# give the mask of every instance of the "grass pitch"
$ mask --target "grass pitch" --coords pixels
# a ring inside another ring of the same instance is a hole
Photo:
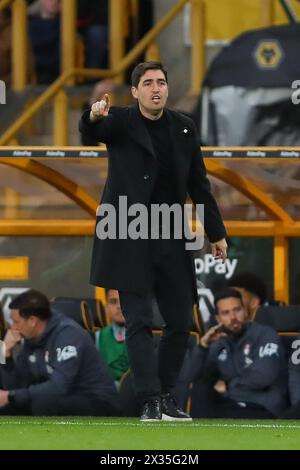
[[[7,450],[139,450],[205,450],[226,449],[230,450],[245,449],[253,450],[276,449],[300,449],[300,421],[292,421],[266,420],[260,421],[246,420],[195,420],[190,423],[140,423],[138,419],[106,418],[43,418],[21,417],[0,417],[0,450]]]

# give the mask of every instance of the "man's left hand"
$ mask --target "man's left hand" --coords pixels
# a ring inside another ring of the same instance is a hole
[[[0,408],[1,408],[9,404],[8,396],[9,392],[5,390],[0,390]]]
[[[218,380],[213,387],[216,392],[220,394],[224,394],[227,391],[226,384],[223,380]]]
[[[227,257],[227,243],[225,238],[221,239],[221,240],[214,243],[211,243],[211,251],[213,256],[216,260],[218,259],[222,259],[223,261],[224,262]]]

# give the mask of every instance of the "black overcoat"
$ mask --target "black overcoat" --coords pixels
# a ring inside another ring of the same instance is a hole
[[[150,137],[137,106],[131,107],[112,107],[107,117],[93,123],[89,121],[90,109],[83,114],[80,123],[80,130],[86,139],[99,141],[107,145],[109,158],[108,165],[108,175],[101,202],[111,204],[117,208],[120,196],[127,196],[128,208],[131,204],[140,203],[148,207],[151,198],[158,169],[158,165]],[[215,200],[210,190],[210,184],[206,176],[206,172],[201,153],[196,128],[192,120],[181,113],[165,109],[172,145],[170,149],[172,164],[172,176],[177,201],[183,206],[189,194],[194,204],[204,204],[205,209],[205,230],[210,242],[217,242],[227,235]],[[91,283],[96,286],[109,287],[130,292],[145,293],[148,289],[150,281],[150,269],[149,241],[141,239],[108,239],[100,240],[95,234],[91,268]]]

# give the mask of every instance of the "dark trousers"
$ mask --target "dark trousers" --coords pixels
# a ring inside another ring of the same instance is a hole
[[[300,402],[297,403],[293,405],[282,413],[280,416],[281,419],[300,419]]]
[[[194,418],[217,418],[240,419],[272,419],[277,417],[262,406],[251,403],[244,404],[247,406],[241,406],[237,403],[229,398],[225,397],[218,393],[213,389],[213,385],[201,380],[194,382],[191,397],[191,416]]]
[[[0,408],[0,415],[14,415],[49,416],[116,416],[120,415],[120,410],[113,405],[107,402],[93,399],[83,396],[71,395],[62,397],[45,394],[33,400],[30,406],[21,408],[12,404],[2,408]]]
[[[121,307],[126,320],[126,341],[130,367],[133,374],[136,393],[140,402],[157,397],[162,393],[167,393],[174,388],[185,354],[191,323],[194,302],[193,277],[190,255],[185,251],[183,240],[160,240],[150,241],[152,266],[151,265],[152,285],[147,294],[143,295],[121,291],[119,292]],[[158,347],[158,353],[155,352],[152,335],[153,301],[154,294],[161,314],[165,323],[161,340]]]

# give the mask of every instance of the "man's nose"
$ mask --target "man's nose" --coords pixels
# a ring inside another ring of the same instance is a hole
[[[232,321],[236,320],[236,314],[233,312],[231,312],[230,315],[230,321]]]

